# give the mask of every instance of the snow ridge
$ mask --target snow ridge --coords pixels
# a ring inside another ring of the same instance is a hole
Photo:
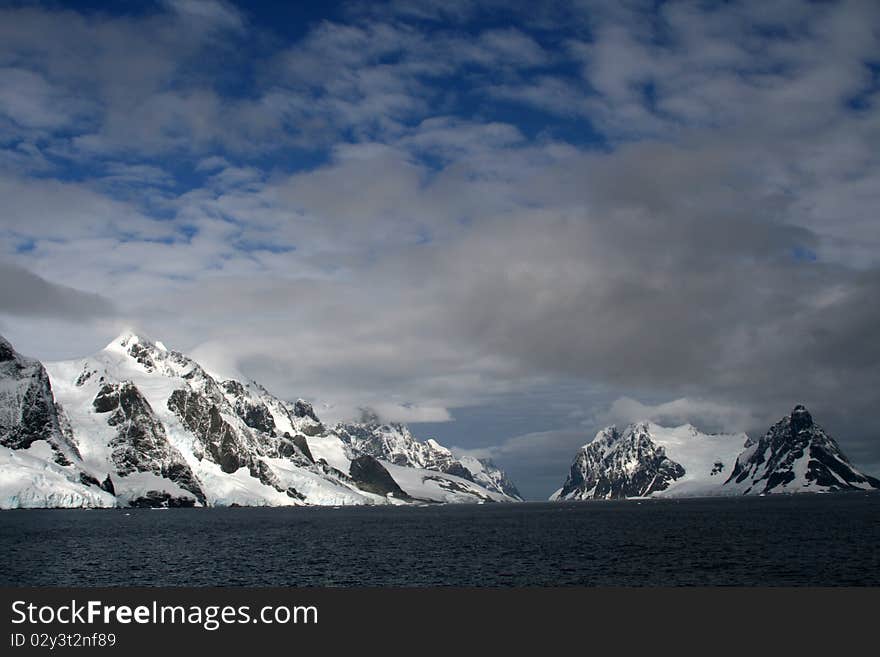
[[[522,499],[517,489],[503,471],[486,459],[481,460],[470,457],[456,458],[450,450],[432,438],[420,443],[405,425],[398,423],[382,423],[377,415],[369,410],[364,410],[359,422],[337,424],[332,431],[346,445],[357,452],[365,453],[397,466],[427,470],[454,476],[458,478],[478,485],[488,490],[516,500]]]
[[[21,506],[102,506],[326,505],[509,501],[514,499],[472,482],[459,483],[454,473],[418,474],[440,463],[450,451],[435,443],[418,443],[401,424],[394,431],[414,442],[411,452],[422,456],[391,475],[381,455],[360,449],[325,427],[306,400],[289,403],[274,396],[257,383],[218,379],[186,355],[128,331],[91,357],[46,365],[20,356],[0,337],[0,465],[0,509]],[[431,486],[423,485],[431,477],[440,479]]]

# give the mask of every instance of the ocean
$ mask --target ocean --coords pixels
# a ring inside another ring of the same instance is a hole
[[[0,583],[4,586],[226,586],[369,587],[456,586],[497,587],[538,586],[647,586],[760,585],[801,586],[880,585],[880,494],[839,494],[740,498],[504,504],[411,507],[345,507],[69,510],[21,510],[0,512]]]

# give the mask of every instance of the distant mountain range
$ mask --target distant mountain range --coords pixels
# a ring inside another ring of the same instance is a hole
[[[218,378],[190,357],[132,333],[124,333],[91,358],[44,364],[21,355],[0,336],[0,508],[245,506],[470,503],[523,501],[509,477],[489,460],[457,455],[433,440],[418,441],[404,424],[382,422],[376,414],[365,410],[358,421],[326,425],[306,400],[289,402],[276,397],[258,383]],[[577,453],[565,482],[550,500],[569,500],[767,494],[880,489],[880,481],[857,470],[803,406],[797,406],[756,441],[743,434],[704,434],[689,424],[669,429],[647,421],[603,429]]]
[[[220,379],[184,354],[127,332],[96,354],[80,360],[44,364],[19,354],[0,336],[0,508],[37,507],[151,507],[291,505],[407,504],[521,501],[521,497],[504,472],[485,459],[459,458],[433,440],[419,442],[403,424],[385,424],[368,412],[359,422],[325,426],[307,401],[282,401],[257,383]]]
[[[551,500],[569,500],[734,495],[750,495],[880,489],[880,481],[857,470],[842,453],[835,440],[818,425],[804,406],[798,405],[755,442],[744,434],[703,434],[691,425],[669,428],[646,422],[630,424],[622,429],[612,426],[600,431],[593,441],[581,447],[562,487],[551,496]]]

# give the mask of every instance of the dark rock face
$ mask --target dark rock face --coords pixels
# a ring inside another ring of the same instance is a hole
[[[35,441],[49,439],[60,432],[57,419],[57,413],[52,400],[51,388],[45,371],[41,367],[34,371],[32,376],[26,378],[16,376],[17,389],[8,394],[2,394],[3,412],[0,418],[0,443],[12,449],[26,449]],[[16,375],[22,371],[13,360],[8,359],[4,364],[13,365],[3,370],[12,370]],[[12,375],[3,378],[13,379]]]
[[[149,372],[155,371],[156,364],[152,356],[152,345],[146,345],[136,342],[129,347],[128,353],[138,362]]]
[[[368,409],[362,409],[360,423],[338,423],[331,431],[356,453],[366,454],[398,466],[430,470],[458,477],[474,483],[488,490],[520,499],[519,494],[504,472],[486,460],[479,460],[483,471],[481,473],[470,458],[472,470],[448,449],[431,439],[422,442],[417,440],[405,425],[398,423],[383,424],[376,414]]]
[[[218,464],[223,472],[233,473],[243,467],[247,468],[250,475],[264,484],[282,492],[287,490],[268,464],[262,460],[263,453],[285,456],[295,461],[304,461],[311,456],[304,438],[300,436],[269,440],[275,436],[275,422],[267,406],[249,399],[242,384],[234,381],[226,381],[222,386],[235,400],[234,412],[249,427],[257,431],[255,436],[243,435],[240,431],[223,419],[220,405],[211,398],[194,391],[182,389],[173,392],[168,403],[169,408],[176,413],[184,425],[200,440],[209,459]],[[255,439],[264,433],[263,446],[258,452]],[[298,445],[303,445],[305,450],[300,449]]]
[[[168,408],[176,413],[185,427],[200,440],[210,458],[220,466],[224,473],[232,473],[247,465],[249,460],[247,448],[242,445],[234,428],[223,419],[217,404],[201,394],[189,390],[181,389],[173,392],[168,401]]]
[[[11,427],[3,427],[2,441],[4,445],[13,449],[28,448],[35,440],[48,440],[52,443],[54,438],[60,434],[60,426],[48,376],[44,368],[40,365],[23,391],[19,407],[20,413],[19,421]]]
[[[494,484],[493,488],[497,491],[516,499],[522,500],[522,496],[513,482],[503,470],[497,466],[489,458],[480,458],[479,461]]]
[[[237,398],[246,396],[246,391],[243,385],[238,381],[231,379],[223,382],[222,385],[223,389],[229,394]]]
[[[305,501],[306,497],[302,494],[298,492],[295,488],[291,486],[286,490],[286,494],[290,497],[301,501]]]
[[[133,508],[189,508],[194,506],[194,499],[186,497],[175,497],[166,492],[152,490],[147,491],[145,495],[130,501],[129,506]]]
[[[35,441],[44,440],[49,443],[55,455],[55,461],[61,465],[70,465],[69,457],[80,458],[75,444],[63,429],[63,413],[55,401],[48,374],[40,362],[22,356],[15,351],[10,343],[0,336],[0,424],[0,444],[11,449],[28,449]]]
[[[312,404],[299,398],[294,404],[294,417],[309,418],[316,422],[320,422],[314,411]]]
[[[724,486],[741,487],[743,494],[764,494],[776,492],[786,492],[787,485],[792,492],[819,490],[833,491],[867,489],[880,489],[880,481],[856,470],[841,451],[835,440],[814,422],[811,415],[804,406],[798,405],[785,417],[771,427],[766,434],[757,441],[751,441],[738,459],[732,472]]]
[[[274,436],[276,428],[275,420],[267,406],[263,403],[249,398],[243,385],[239,381],[229,380],[222,384],[225,391],[235,399],[233,407],[237,416],[243,420],[247,426],[267,434]]]
[[[328,464],[325,459],[321,458],[315,464],[319,468],[321,472],[341,481],[347,483],[355,484],[354,480],[348,475]]]
[[[440,471],[445,473],[465,479],[469,481],[474,482],[473,474],[468,470],[458,461],[453,461],[445,465]]]
[[[106,423],[117,430],[116,436],[110,441],[113,462],[119,475],[123,476],[136,472],[149,472],[171,480],[194,495],[204,504],[205,497],[196,478],[178,450],[168,442],[164,427],[155,415],[148,402],[133,383],[126,381],[120,384],[103,384],[93,402],[96,413],[109,414]]]
[[[352,479],[362,490],[384,496],[390,494],[399,499],[410,499],[409,495],[404,492],[378,460],[369,455],[362,455],[352,460],[350,468],[350,475]]]
[[[115,496],[115,489],[112,480],[109,474],[105,479],[100,485],[101,488],[107,492]]]
[[[473,475],[454,457],[450,451],[433,441],[421,442],[415,439],[405,425],[399,423],[381,424],[376,415],[364,410],[361,417],[371,421],[356,423],[340,423],[334,429],[334,433],[346,444],[355,450],[403,467],[421,468],[455,475],[473,481]]]
[[[265,485],[269,486],[281,492],[286,492],[286,488],[282,486],[280,480],[266,463],[258,458],[250,459],[248,466],[250,475],[258,480]]]
[[[664,448],[652,442],[647,427],[643,424],[629,425],[622,433],[615,427],[610,427],[602,432],[579,452],[559,496],[564,499],[617,499],[633,497],[643,497],[666,489],[672,481],[684,476],[685,472],[683,467],[666,456]]]
[[[107,413],[119,407],[119,395],[117,386],[110,384],[105,384],[99,391],[93,401],[93,408],[98,413]]]
[[[311,452],[305,437],[299,434],[292,436],[286,431],[283,436],[279,441],[278,450],[279,455],[286,458],[295,458],[300,454],[306,458],[310,462],[314,463],[314,458]]]
[[[790,416],[790,422],[792,434],[797,435],[813,426],[813,420],[811,415],[803,405],[796,405]]]
[[[256,404],[243,401],[236,402],[235,408],[236,414],[244,421],[246,425],[267,434],[275,435],[275,422],[273,417],[269,411],[268,407],[263,404]]]
[[[301,425],[299,429],[304,435],[309,436],[316,436],[324,434],[326,431],[324,425],[319,423],[320,424],[305,424]]]
[[[16,353],[11,344],[4,338],[0,335],[0,363],[10,361],[16,358]]]
[[[97,372],[93,370],[85,369],[79,376],[74,384],[78,387],[81,387],[87,383]]]
[[[300,431],[307,436],[316,436],[325,433],[326,429],[317,416],[313,408],[312,404],[299,398],[293,405],[293,418],[309,420],[311,422],[297,422]]]
[[[79,472],[79,478],[80,482],[87,486],[101,487],[100,481],[94,477],[84,472]]]

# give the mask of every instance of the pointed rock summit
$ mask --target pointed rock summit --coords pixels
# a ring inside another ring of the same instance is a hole
[[[4,362],[12,360],[16,357],[16,353],[14,349],[10,343],[0,334],[0,362]]]
[[[105,346],[105,350],[112,351],[126,350],[136,344],[143,344],[146,346],[151,346],[153,342],[131,329],[125,329]]]
[[[836,441],[814,422],[812,416],[805,406],[798,404],[791,413],[777,422],[758,441],[751,441],[738,459],[735,468],[724,486],[744,494],[758,494],[880,489],[880,481],[857,470],[842,452]]]
[[[583,446],[577,455],[562,489],[553,496],[557,499],[575,500],[586,499],[615,499],[650,496],[667,490],[671,484],[685,475],[685,467],[668,456],[665,447],[660,443],[647,422],[629,424],[621,431],[615,426],[608,427],[597,434],[593,441]]]
[[[805,406],[799,404],[795,406],[790,416],[790,421],[793,433],[795,434],[808,429],[813,426],[813,420],[811,415]]]
[[[563,486],[551,499],[566,500],[645,497],[725,495],[750,495],[880,489],[880,481],[857,470],[844,455],[834,439],[817,424],[805,406],[799,404],[756,441],[744,435],[703,434],[690,425],[670,429],[646,422],[634,423],[621,430],[613,426],[600,431],[594,440],[583,447],[577,455]]]

